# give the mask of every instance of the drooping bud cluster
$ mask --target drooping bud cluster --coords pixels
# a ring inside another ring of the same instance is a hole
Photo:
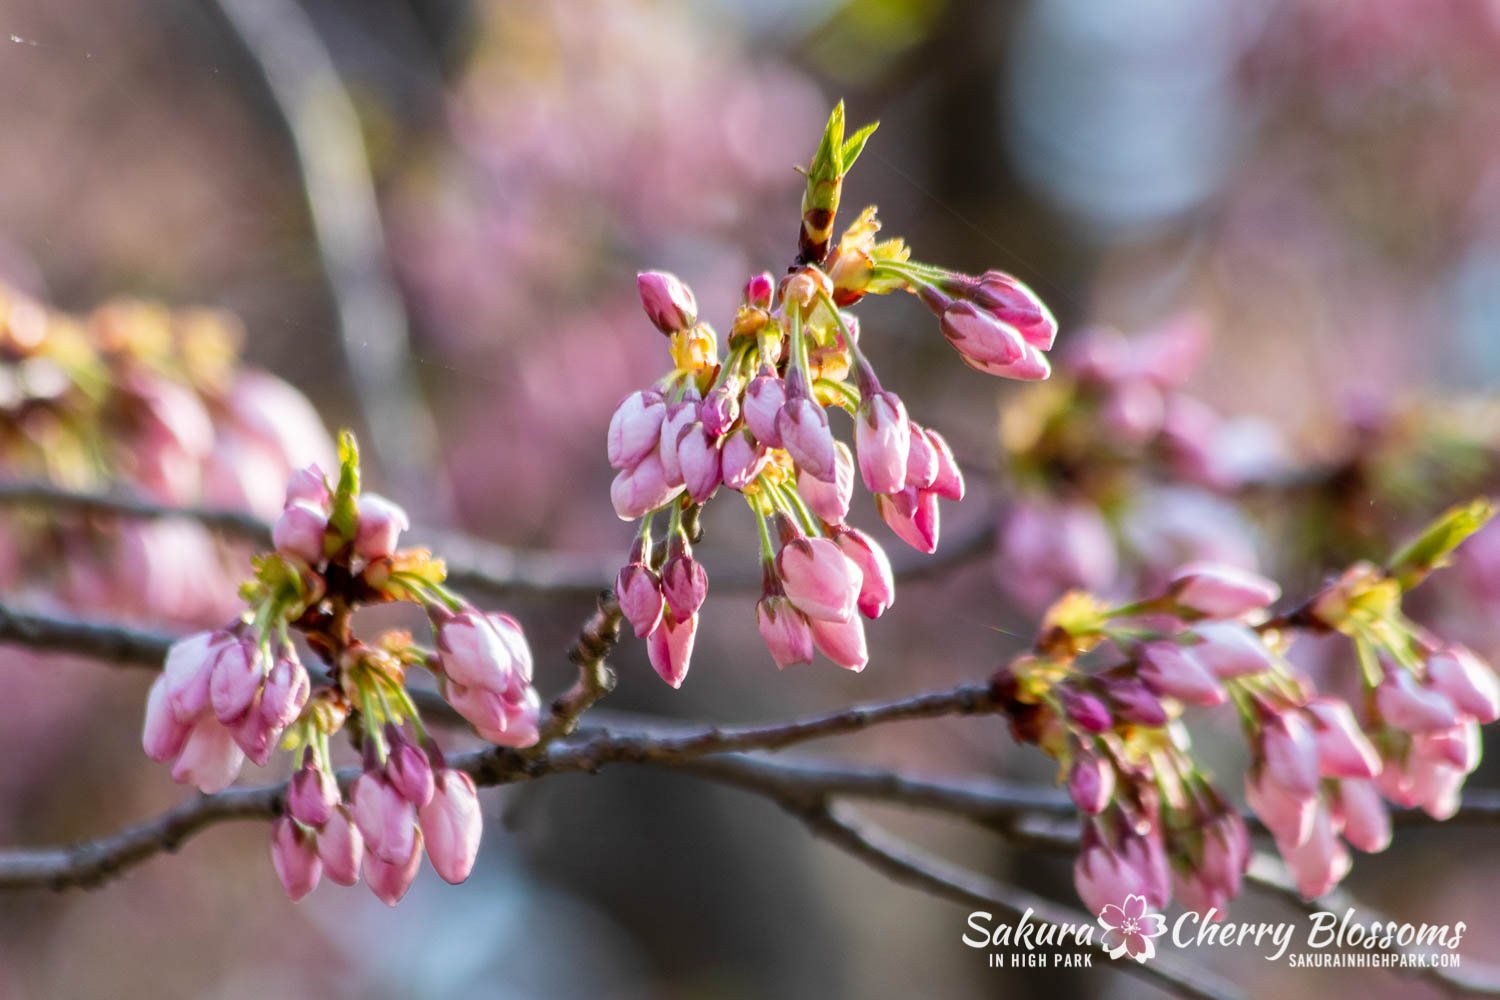
[[[831,236],[844,177],[875,128],[870,125],[845,139],[842,104],[834,112],[808,171],[797,263],[779,283],[765,273],[749,279],[723,354],[714,330],[699,319],[694,295],[677,277],[655,271],[639,275],[638,286],[647,317],[668,339],[673,368],[653,386],[626,396],[611,420],[606,447],[611,465],[619,471],[610,490],[618,517],[642,521],[638,541],[616,581],[616,595],[659,674],[673,686],[681,685],[688,669],[708,577],[690,551],[699,509],[723,488],[742,494],[759,526],[765,590],[756,610],[760,631],[778,666],[812,662],[815,650],[846,669],[861,670],[868,659],[861,615],[873,619],[892,603],[894,586],[888,560],[877,541],[846,523],[856,479],[873,494],[880,515],[896,536],[921,552],[933,553],[939,542],[939,499],[962,500],[965,481],[943,436],[911,419],[901,398],[882,385],[861,346],[859,321],[844,310],[868,294],[907,290],[932,303],[945,298],[942,327],[971,366],[1010,378],[1043,379],[1056,326],[1045,306],[1020,283],[995,271],[975,278],[912,262],[901,240],[876,241],[875,209],[866,209],[835,245]],[[854,421],[853,448],[834,438],[828,408],[844,409]],[[668,521],[665,541],[657,539],[654,520],[664,514]]]
[[[1351,868],[1349,849],[1380,852],[1392,839],[1386,801],[1445,819],[1457,809],[1460,786],[1480,761],[1479,725],[1500,719],[1500,684],[1491,668],[1468,649],[1438,639],[1404,617],[1400,598],[1489,517],[1484,502],[1452,512],[1384,569],[1357,564],[1295,611],[1272,618],[1267,610],[1281,595],[1275,583],[1238,568],[1201,563],[1182,567],[1153,598],[1111,609],[1082,592],[1071,592],[1049,610],[1035,652],[1013,660],[996,675],[995,688],[1018,741],[1035,744],[1059,761],[1071,798],[1085,817],[1082,843],[1074,873],[1079,896],[1094,912],[1136,893],[1160,910],[1173,895],[1190,910],[1220,910],[1237,894],[1250,856],[1250,834],[1239,813],[1198,767],[1180,718],[1186,707],[1232,703],[1252,754],[1244,785],[1249,807],[1270,833],[1300,892],[1309,900],[1330,891]],[[1365,697],[1356,706],[1318,692],[1282,655],[1299,632],[1336,632],[1350,637],[1361,663]]]
[[[361,490],[356,444],[347,432],[340,440],[340,474],[333,483],[314,465],[292,475],[273,535],[275,550],[256,559],[256,576],[241,588],[247,610],[223,630],[194,634],[174,644],[148,698],[142,745],[153,760],[173,762],[173,778],[212,793],[233,783],[246,757],[263,766],[277,744],[302,754],[271,836],[272,863],[288,895],[295,901],[310,892],[325,874],[337,884],[353,885],[362,875],[379,898],[394,906],[413,882],[424,850],[441,878],[454,883],[467,879],[478,850],[481,822],[475,786],[469,775],[450,767],[424,726],[405,684],[408,670],[422,667],[436,676],[441,694],[489,743],[527,747],[539,741],[539,699],[532,685],[532,654],[519,624],[507,615],[479,612],[444,585],[445,565],[424,550],[398,547],[408,521],[400,506]],[[425,649],[407,632],[389,631],[365,639],[356,633],[352,618],[360,606],[403,600],[424,607],[433,625],[434,646]],[[335,775],[330,738],[346,729],[365,766],[344,798]],[[315,685],[291,639],[297,631],[326,669]]]

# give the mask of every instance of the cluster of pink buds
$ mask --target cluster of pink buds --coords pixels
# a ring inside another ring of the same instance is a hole
[[[1462,646],[1440,641],[1404,617],[1400,598],[1489,517],[1489,505],[1482,501],[1448,514],[1384,570],[1359,563],[1292,613],[1271,617],[1268,610],[1281,594],[1274,582],[1233,567],[1197,563],[1179,569],[1157,596],[1111,609],[1083,592],[1071,592],[1049,610],[1035,651],[1011,662],[996,675],[995,688],[1018,741],[1035,744],[1060,762],[1071,798],[1084,816],[1082,847],[1073,871],[1078,894],[1094,912],[1136,893],[1160,909],[1173,897],[1198,912],[1219,911],[1237,894],[1250,857],[1250,834],[1243,818],[1196,765],[1180,718],[1185,708],[1233,704],[1252,753],[1244,785],[1249,807],[1270,833],[1300,892],[1310,900],[1331,890],[1350,870],[1349,846],[1368,852],[1382,851],[1391,840],[1391,821],[1383,800],[1445,819],[1457,808],[1460,785],[1480,760],[1479,725],[1500,718],[1500,684],[1490,667]],[[1319,695],[1282,655],[1299,632],[1336,632],[1350,637],[1362,670],[1368,711],[1358,712],[1345,700]]]
[[[475,610],[444,585],[444,564],[424,550],[398,547],[408,521],[400,506],[360,489],[357,450],[350,434],[340,438],[341,472],[333,484],[314,466],[293,475],[273,535],[275,550],[256,559],[256,576],[241,588],[247,611],[226,629],[192,635],[174,644],[148,699],[142,745],[153,759],[173,762],[173,778],[212,793],[232,784],[246,757],[263,766],[277,744],[302,755],[272,834],[272,861],[289,897],[300,900],[326,875],[337,884],[353,885],[361,875],[380,899],[393,905],[406,893],[425,853],[442,879],[457,883],[467,878],[477,854],[482,821],[471,776],[447,766],[441,750],[426,730],[406,685],[407,670],[420,667],[434,674],[443,697],[492,744],[523,748],[539,741],[539,699],[532,685],[532,654],[516,620]],[[416,602],[430,615],[435,642],[425,649],[406,631],[388,631],[365,640],[356,634],[352,615],[362,606],[395,601]],[[336,775],[330,738],[345,728],[365,765],[344,801]],[[303,666],[292,639],[295,630],[326,670],[315,680]]]
[[[669,342],[673,369],[650,388],[633,393],[618,406],[608,429],[608,458],[618,472],[611,489],[615,511],[625,521],[641,520],[640,534],[615,586],[622,607],[662,678],[677,687],[686,676],[708,580],[690,547],[700,508],[722,488],[742,494],[758,523],[765,584],[757,614],[761,633],[779,667],[812,661],[815,650],[846,669],[861,670],[868,660],[861,616],[874,619],[894,600],[890,565],[878,542],[846,523],[856,478],[873,494],[879,514],[899,539],[927,554],[939,544],[939,499],[961,500],[965,481],[944,437],[910,418],[900,397],[882,385],[861,346],[858,320],[844,310],[868,294],[907,290],[941,307],[943,330],[972,367],[1013,378],[1044,379],[1056,325],[1047,309],[1024,285],[994,271],[975,278],[912,262],[902,240],[876,241],[875,209],[866,209],[835,245],[831,237],[844,177],[875,127],[870,125],[845,139],[842,104],[834,112],[808,171],[797,263],[779,283],[765,273],[749,279],[723,355],[714,330],[699,320],[694,295],[677,277],[653,271],[638,277],[645,313]],[[853,449],[834,437],[827,409],[844,409],[853,420]],[[665,544],[654,535],[655,519],[667,515]]]

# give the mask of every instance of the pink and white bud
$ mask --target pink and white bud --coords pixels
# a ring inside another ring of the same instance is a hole
[[[1121,906],[1130,895],[1142,895],[1154,909],[1164,906],[1169,888],[1165,866],[1155,863],[1155,855],[1160,853],[1159,842],[1154,850],[1146,838],[1132,834],[1127,835],[1129,850],[1115,850],[1100,837],[1091,823],[1086,829],[1082,848],[1074,864],[1074,884],[1080,898],[1090,912],[1098,913],[1108,906]]]
[[[714,440],[702,423],[695,422],[684,430],[679,437],[677,447],[677,461],[685,488],[693,500],[701,504],[709,499],[721,483],[721,457]]]
[[[1154,691],[1192,705],[1209,706],[1221,704],[1228,698],[1222,685],[1210,670],[1203,665],[1185,648],[1169,641],[1156,641],[1143,644],[1139,649],[1137,675]]]
[[[1324,895],[1342,880],[1351,867],[1350,855],[1338,837],[1327,808],[1318,807],[1316,811],[1309,835],[1301,845],[1289,849],[1282,847],[1283,857],[1290,870],[1300,895],[1307,901]]]
[[[1377,853],[1389,846],[1392,838],[1391,819],[1373,780],[1348,779],[1339,783],[1337,796],[1331,806],[1336,811],[1335,818],[1345,840],[1356,848],[1367,853]]]
[[[931,488],[937,479],[939,472],[939,457],[936,449],[924,429],[912,421],[908,438],[908,448],[906,460],[906,472],[904,486],[911,487],[921,490]]]
[[[1060,687],[1059,695],[1063,710],[1074,723],[1088,732],[1101,733],[1111,729],[1113,722],[1109,710],[1103,701],[1093,694],[1073,687]]]
[[[387,557],[395,553],[401,532],[409,528],[409,520],[406,513],[400,506],[377,494],[366,493],[359,497],[357,503],[358,516],[354,547],[355,553],[363,559],[370,561]]]
[[[221,791],[234,781],[242,767],[245,755],[229,731],[209,715],[204,715],[195,722],[173,766],[172,775],[174,781],[193,784],[206,794]]]
[[[1078,754],[1068,774],[1067,787],[1070,798],[1082,812],[1093,815],[1103,812],[1113,797],[1116,784],[1116,774],[1112,765],[1102,758],[1093,754]]]
[[[418,830],[413,839],[413,846],[409,856],[399,863],[388,863],[373,853],[367,852],[364,859],[364,880],[378,899],[390,906],[395,907],[404,896],[418,873],[422,856],[421,834]]]
[[[693,293],[678,277],[666,272],[648,271],[637,274],[637,286],[643,307],[650,321],[665,335],[690,328],[697,322],[697,305]]]
[[[813,634],[807,618],[784,596],[763,597],[756,605],[757,625],[761,636],[779,669],[798,664],[811,664],[814,654]]]
[[[854,672],[861,672],[868,663],[868,652],[863,622],[855,616],[847,621],[830,621],[809,617],[809,625],[815,647],[834,664]]]
[[[674,618],[681,621],[695,615],[705,600],[708,592],[709,582],[706,570],[701,563],[685,552],[679,552],[672,555],[664,564],[661,576],[664,599]]]
[[[798,467],[818,479],[832,481],[836,474],[836,457],[834,441],[826,413],[822,407],[805,395],[787,399],[776,419],[776,430],[784,448]]]
[[[875,498],[878,512],[888,527],[902,540],[919,551],[930,554],[937,549],[940,531],[940,519],[936,492],[909,487],[893,494],[877,494]]]
[[[292,778],[287,791],[286,807],[288,815],[307,826],[320,829],[328,822],[340,800],[338,787],[332,775],[314,763],[310,754]]]
[[[1015,328],[1029,344],[1042,351],[1051,350],[1057,331],[1057,323],[1045,303],[1026,285],[1012,276],[996,270],[989,270],[983,273],[971,293],[974,302],[993,313],[999,320]]]
[[[328,878],[337,884],[348,887],[357,883],[364,854],[363,838],[353,821],[348,809],[342,805],[336,805],[319,831],[317,839],[317,850]]]
[[[862,576],[857,606],[861,614],[870,619],[878,618],[894,601],[894,575],[889,561],[882,547],[862,531],[852,528],[847,528],[834,534],[834,541],[844,555],[860,569]]]
[[[775,285],[772,276],[766,272],[762,272],[748,279],[743,291],[743,300],[746,305],[756,308],[769,309],[772,303]]]
[[[798,537],[785,543],[776,557],[776,566],[788,599],[809,618],[817,620],[847,622],[855,617],[863,581],[859,566],[846,557],[837,545],[828,539]]]
[[[1425,760],[1430,760],[1456,769],[1465,775],[1472,772],[1480,762],[1482,750],[1478,725],[1473,719],[1466,719],[1451,729],[1413,735],[1411,754]]]
[[[669,404],[659,432],[658,454],[667,485],[683,486],[683,475],[679,460],[679,445],[684,433],[699,422],[700,402],[694,389],[691,397]]]
[[[663,422],[667,413],[666,404],[661,394],[654,390],[641,390],[632,393],[623,399],[612,415],[607,432],[607,452],[610,465],[617,469],[627,469],[636,465],[656,447]]]
[[[758,441],[768,447],[777,448],[782,446],[781,437],[777,427],[777,417],[786,402],[786,384],[766,365],[748,384],[742,406],[742,414],[745,422]]]
[[[841,525],[847,517],[852,498],[854,479],[854,459],[847,446],[842,442],[835,442],[835,474],[830,482],[813,476],[805,469],[798,470],[797,489],[811,511],[827,524]]]
[[[1297,795],[1271,779],[1260,769],[1252,769],[1246,776],[1246,799],[1250,808],[1272,834],[1283,853],[1304,843],[1311,833],[1319,801],[1313,796]]]
[[[1367,779],[1375,777],[1381,769],[1379,756],[1358,725],[1348,704],[1338,699],[1316,698],[1304,706],[1314,721],[1314,737],[1317,749],[1319,773],[1322,777],[1350,779]]]
[[[641,562],[631,562],[622,567],[617,576],[615,584],[615,594],[625,618],[631,623],[637,637],[644,639],[659,627],[665,603],[660,581],[655,572]]]
[[[169,704],[166,677],[158,677],[152,684],[149,691],[143,728],[142,745],[147,756],[158,762],[165,762],[175,757],[181,752],[191,730],[190,726],[178,720]]]
[[[682,483],[672,484],[667,481],[660,453],[652,452],[631,468],[619,472],[611,484],[611,500],[617,516],[623,521],[633,521],[662,506],[679,495],[684,489]]]
[[[664,616],[661,626],[647,638],[648,657],[653,667],[661,678],[674,688],[679,688],[685,679],[689,668],[698,625],[698,615],[693,615],[679,622],[668,612]]]
[[[1187,648],[1191,656],[1218,678],[1224,680],[1261,673],[1274,667],[1274,658],[1257,633],[1247,625],[1237,621],[1206,621],[1194,625],[1192,630],[1202,641]]]
[[[854,421],[855,439],[861,477],[871,493],[888,494],[904,489],[907,484],[907,456],[911,446],[912,433],[905,406],[895,393],[882,391],[873,393],[861,402]]]
[[[323,508],[308,501],[297,500],[288,505],[273,524],[272,537],[274,546],[279,553],[299,558],[310,565],[317,565],[324,558],[324,538],[328,523],[327,514]]]
[[[298,827],[292,819],[282,816],[272,823],[271,854],[274,869],[288,897],[294,902],[299,901],[316,888],[323,874],[323,864],[318,855],[313,838]]]
[[[481,843],[482,817],[476,788],[471,778],[465,773],[451,769],[446,769],[437,776],[435,790],[429,802],[419,810],[419,822],[428,857],[439,876],[451,884],[458,884],[469,878]]]
[[[704,398],[700,411],[700,417],[705,429],[711,437],[716,439],[724,435],[740,416],[739,390],[740,384],[736,378],[713,387]]]
[[[416,809],[389,780],[377,772],[367,771],[357,779],[350,791],[351,815],[370,855],[389,864],[398,865],[406,861],[415,847]]]
[[[1024,381],[1038,381],[1047,379],[1051,373],[1051,366],[1046,354],[1028,344],[1024,344],[1020,358],[1009,364],[995,364],[979,362],[966,356],[961,357],[971,368],[994,376]]]
[[[444,684],[444,696],[457,712],[472,725],[481,738],[495,745],[522,748],[534,745],[539,737],[540,698],[533,687],[523,682],[515,682],[505,693],[454,683]]]
[[[955,501],[961,501],[964,497],[966,488],[962,472],[950,446],[940,433],[927,427],[922,434],[932,446],[937,458],[937,473],[931,484],[930,491],[940,497]]]
[[[307,669],[293,656],[283,655],[277,659],[266,676],[261,693],[261,699],[257,710],[260,717],[267,727],[279,732],[292,724],[299,716],[310,694],[311,684]]]
[[[532,670],[531,652],[519,625],[505,615],[485,615],[475,611],[465,611],[439,622],[437,629],[437,644],[442,670],[448,678],[462,685],[503,692],[510,688],[515,677],[530,681]]]
[[[1264,763],[1264,777],[1286,789],[1294,797],[1311,797],[1317,794],[1319,786],[1319,754],[1312,727],[1299,712],[1285,712],[1271,715],[1264,720],[1261,728],[1259,754]]]
[[[1173,574],[1168,592],[1177,606],[1210,618],[1237,618],[1250,612],[1267,607],[1281,595],[1277,584],[1259,575],[1234,566],[1199,562],[1181,567]]]
[[[942,333],[970,367],[995,366],[1008,366],[1022,359],[1026,345],[1019,331],[993,314],[968,301],[956,301],[942,312],[940,323]]]
[[[741,490],[757,478],[768,462],[768,455],[764,446],[758,444],[750,430],[743,427],[724,440],[720,449],[721,459],[720,465],[723,484],[731,489]]]
[[[265,766],[269,759],[281,734],[280,729],[273,727],[259,712],[260,700],[258,696],[251,708],[239,722],[229,727],[232,738],[249,760],[257,766]]]
[[[1106,683],[1105,690],[1112,713],[1117,718],[1140,726],[1157,727],[1165,725],[1168,719],[1165,708],[1157,696],[1139,679],[1127,677],[1111,678]]]
[[[423,749],[402,736],[399,735],[391,740],[390,753],[385,766],[385,775],[392,786],[410,803],[420,809],[432,800],[434,793],[435,781],[430,759]]]
[[[1440,691],[1418,684],[1407,670],[1398,666],[1388,671],[1384,680],[1376,689],[1376,705],[1380,716],[1387,724],[1411,733],[1423,733],[1452,728],[1458,721],[1458,712],[1453,702]]]
[[[1428,687],[1447,697],[1458,710],[1472,717],[1483,725],[1500,719],[1500,684],[1492,668],[1466,647],[1456,644],[1450,644],[1432,653],[1426,661]]]
[[[252,640],[242,638],[219,646],[210,677],[210,701],[215,717],[226,726],[233,726],[244,719],[259,692],[265,677],[265,669],[260,650]]]
[[[326,477],[322,469],[315,464],[295,471],[289,477],[283,506],[289,506],[297,502],[305,502],[319,508],[325,508],[332,500]]]

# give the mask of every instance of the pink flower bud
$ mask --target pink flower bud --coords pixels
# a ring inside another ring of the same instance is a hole
[[[629,394],[618,406],[611,417],[607,434],[607,451],[610,464],[617,469],[627,469],[636,465],[656,447],[667,407],[660,393],[654,390],[642,390]]]
[[[878,618],[894,601],[894,575],[889,561],[883,549],[874,540],[858,529],[847,528],[835,534],[834,540],[842,553],[861,570],[862,578],[857,605],[861,614],[870,619]]]
[[[699,421],[700,403],[694,390],[692,396],[669,405],[659,431],[658,455],[666,482],[671,486],[683,486],[683,475],[679,460],[679,444],[685,432]]]
[[[893,494],[877,494],[875,498],[878,512],[888,527],[902,540],[919,551],[930,554],[936,550],[939,541],[940,521],[936,492],[909,487]]]
[[[811,511],[827,524],[841,525],[847,517],[852,497],[854,480],[854,459],[847,446],[842,442],[835,442],[835,473],[831,481],[826,481],[813,476],[805,469],[798,470],[797,489]]]
[[[741,490],[758,477],[769,459],[765,447],[759,445],[750,431],[743,427],[725,439],[720,450],[721,456],[721,475],[724,485],[735,490]]]
[[[702,423],[695,422],[683,431],[678,441],[677,459],[687,492],[698,504],[707,501],[717,489],[721,481],[721,460],[718,448]]]
[[[987,311],[968,301],[956,301],[942,313],[940,323],[943,334],[966,362],[972,366],[1003,366],[1013,364],[1022,358],[1026,346],[1018,330]]]
[[[1178,606],[1211,618],[1237,618],[1249,612],[1267,607],[1281,595],[1277,584],[1257,574],[1232,566],[1199,562],[1180,567],[1172,576],[1169,594]]]
[[[740,405],[738,397],[739,385],[737,380],[732,379],[712,388],[704,398],[700,411],[700,416],[705,429],[711,438],[718,438],[725,434],[740,416]]]
[[[367,771],[357,779],[350,791],[351,814],[369,853],[389,864],[398,865],[405,862],[413,851],[416,816],[415,807],[380,773]]]
[[[662,569],[662,589],[666,603],[675,619],[682,621],[697,613],[706,598],[709,584],[707,572],[701,563],[685,552],[678,552],[669,557]]]
[[[912,421],[908,438],[908,449],[906,459],[906,472],[904,486],[913,487],[920,490],[931,488],[936,480],[939,472],[939,457],[936,449],[923,429]]]
[[[783,545],[775,561],[787,597],[796,607],[811,619],[831,621],[848,621],[854,618],[862,585],[862,574],[858,566],[846,557],[835,543],[825,538],[795,538]]]
[[[1319,755],[1311,726],[1300,713],[1286,712],[1272,715],[1264,720],[1261,730],[1260,755],[1264,762],[1264,775],[1296,797],[1311,797],[1317,794],[1319,786]]]
[[[824,409],[810,398],[800,396],[788,399],[776,417],[776,431],[785,449],[799,468],[818,479],[831,482],[836,474],[836,456],[831,429]]]
[[[261,718],[269,728],[279,731],[289,726],[298,718],[310,694],[310,679],[306,669],[297,659],[283,654],[272,666],[265,679],[258,711]]]
[[[391,740],[390,754],[386,763],[385,772],[387,779],[403,798],[419,809],[431,801],[434,793],[434,778],[431,763],[427,754],[424,750],[404,737],[392,727],[397,736]]]
[[[358,518],[354,547],[355,553],[368,562],[390,556],[395,552],[400,533],[410,527],[408,517],[401,507],[379,495],[367,493],[359,497],[357,502]]]
[[[172,769],[173,781],[195,784],[204,793],[218,792],[229,786],[236,779],[244,760],[244,754],[233,738],[231,733],[210,716],[204,715],[194,724]]]
[[[288,897],[295,902],[309,894],[319,884],[323,871],[323,865],[317,853],[313,839],[297,826],[293,820],[284,816],[276,819],[272,824],[271,855],[274,869]]]
[[[1130,895],[1143,896],[1153,909],[1164,906],[1169,888],[1165,863],[1157,864],[1157,857],[1161,852],[1159,841],[1154,836],[1149,839],[1135,834],[1127,834],[1127,849],[1116,849],[1099,836],[1092,823],[1086,829],[1082,848],[1074,866],[1074,884],[1080,898],[1091,912],[1098,913],[1108,906],[1121,906]]]
[[[1015,328],[1029,344],[1042,351],[1051,350],[1057,331],[1057,324],[1049,309],[1029,287],[1012,276],[996,270],[989,270],[984,273],[971,293],[976,304],[990,311],[1001,321]]]
[[[471,724],[482,738],[493,744],[518,748],[534,745],[539,737],[539,720],[540,700],[534,688],[526,683],[516,683],[505,693],[448,682],[444,687],[444,696],[457,712]]]
[[[1347,703],[1331,698],[1316,698],[1304,707],[1315,722],[1314,734],[1317,750],[1319,773],[1322,777],[1353,779],[1368,779],[1378,775],[1381,766],[1378,754],[1360,729]]]
[[[532,657],[523,632],[514,619],[504,615],[485,615],[476,611],[465,611],[444,620],[437,626],[437,646],[443,671],[447,677],[461,684],[504,692],[518,679],[529,682],[532,675]]]
[[[631,624],[638,638],[644,638],[651,634],[659,625],[664,607],[664,599],[660,582],[656,574],[642,562],[632,562],[622,567],[616,579],[615,592],[623,614]]]
[[[940,497],[955,501],[961,501],[965,494],[965,482],[960,468],[950,446],[940,433],[927,427],[922,434],[932,446],[937,458],[937,473],[931,484],[930,491]]]
[[[311,565],[316,565],[322,561],[324,554],[324,539],[327,526],[327,515],[323,508],[306,501],[299,500],[288,505],[275,522],[272,529],[273,544],[278,552],[298,558]]]
[[[1284,851],[1302,845],[1311,833],[1318,801],[1315,797],[1295,794],[1282,785],[1272,780],[1261,769],[1254,769],[1246,775],[1246,797],[1249,807],[1273,835],[1279,848]]]
[[[1336,811],[1335,818],[1345,840],[1354,847],[1367,853],[1377,853],[1384,850],[1391,842],[1392,832],[1390,816],[1373,781],[1352,779],[1339,782],[1338,794],[1333,807]]]
[[[1092,754],[1080,754],[1076,758],[1069,772],[1067,784],[1068,792],[1075,805],[1083,812],[1096,815],[1102,812],[1113,798],[1116,782],[1116,774],[1113,766],[1100,757]]]
[[[307,826],[320,829],[328,822],[339,800],[339,791],[333,776],[315,764],[309,755],[292,778],[287,791],[286,807],[288,815]]]
[[[1207,621],[1193,625],[1192,631],[1203,641],[1187,648],[1190,655],[1217,677],[1223,680],[1264,672],[1274,667],[1274,659],[1257,633],[1246,625],[1236,621]]]
[[[244,719],[261,687],[265,676],[265,670],[260,651],[251,640],[242,639],[220,646],[210,677],[210,701],[216,718],[226,726],[231,726]]]
[[[1289,849],[1283,848],[1282,853],[1302,898],[1309,900],[1324,895],[1340,882],[1350,869],[1351,861],[1348,851],[1338,839],[1327,808],[1317,808],[1309,835],[1301,845]]]
[[[404,896],[417,875],[422,857],[421,834],[419,830],[413,837],[413,845],[409,855],[399,863],[391,863],[370,852],[365,853],[364,864],[365,881],[377,898],[389,906],[395,907]]]
[[[451,884],[459,884],[467,879],[472,870],[481,840],[482,820],[477,791],[471,778],[463,772],[446,769],[437,776],[435,791],[428,803],[419,810],[419,821],[428,856],[438,875]]]
[[[742,413],[746,424],[759,442],[769,447],[778,448],[782,446],[781,437],[777,427],[777,416],[787,401],[785,383],[767,366],[763,366],[760,372],[752,379],[747,387],[742,407]]]
[[[1458,713],[1452,701],[1439,691],[1418,684],[1407,670],[1397,667],[1387,672],[1385,680],[1376,689],[1376,705],[1381,718],[1388,724],[1411,733],[1431,732],[1452,727],[1458,722]]]
[[[650,271],[637,274],[637,285],[642,304],[649,319],[662,333],[669,334],[690,328],[697,322],[697,305],[691,290],[674,275],[665,272]]]
[[[756,613],[759,632],[779,669],[798,664],[811,664],[814,654],[813,636],[808,620],[783,596],[763,597],[757,604]]]
[[[698,618],[696,614],[678,623],[669,611],[663,618],[661,627],[651,634],[647,641],[648,657],[653,667],[661,678],[674,688],[680,688],[688,671],[698,625]]]
[[[855,438],[861,476],[867,488],[873,493],[889,494],[904,489],[907,484],[907,456],[911,446],[912,433],[904,404],[894,393],[882,391],[872,394],[862,401],[854,420]]]
[[[174,717],[181,723],[189,725],[210,708],[210,685],[213,669],[221,647],[235,641],[227,631],[195,633],[172,644],[168,651],[163,672],[167,702]]]
[[[324,508],[332,500],[325,475],[321,468],[315,464],[293,472],[289,478],[286,490],[284,506],[289,506],[297,502],[305,502],[317,508]]]
[[[769,273],[763,272],[749,279],[744,288],[743,295],[745,304],[756,308],[769,309],[771,305],[774,291],[774,281]]]
[[[269,760],[281,731],[267,722],[259,710],[260,699],[257,697],[250,708],[239,722],[229,727],[232,739],[248,759],[256,765],[263,767]]]
[[[1451,700],[1458,710],[1471,716],[1484,725],[1500,718],[1500,685],[1492,668],[1466,647],[1452,643],[1432,653],[1427,660],[1428,685]]]
[[[1184,648],[1170,641],[1159,641],[1143,644],[1138,651],[1138,677],[1159,694],[1175,698],[1188,704],[1210,706],[1223,703],[1227,696],[1222,686],[1212,673]]]
[[[148,757],[158,762],[164,762],[175,757],[181,752],[190,732],[190,726],[179,721],[173,713],[168,698],[166,677],[158,677],[152,684],[149,691],[142,736],[143,748]]]
[[[980,362],[969,357],[961,355],[965,363],[976,370],[999,377],[1028,381],[1038,381],[1047,379],[1051,373],[1051,366],[1045,354],[1029,344],[1023,344],[1020,358],[1009,364],[997,364]]]
[[[1467,774],[1478,766],[1482,751],[1478,726],[1474,720],[1467,719],[1450,729],[1414,735],[1412,739],[1412,755],[1435,761]]]
[[[1113,723],[1108,709],[1102,700],[1093,694],[1070,687],[1060,687],[1059,694],[1063,710],[1072,721],[1085,730],[1094,733],[1101,733],[1109,730]]]
[[[323,863],[325,874],[335,883],[344,886],[352,886],[357,882],[364,853],[363,837],[353,822],[348,809],[342,805],[337,805],[319,831],[317,845],[318,854]]]
[[[809,625],[814,644],[821,653],[836,665],[854,672],[861,672],[868,663],[866,638],[862,621],[855,617],[843,622],[809,618]]]
[[[670,485],[667,480],[659,452],[651,452],[634,467],[618,473],[611,485],[611,499],[617,516],[623,521],[633,521],[662,506],[680,494],[683,489],[683,484]]]
[[[1117,718],[1142,726],[1157,727],[1165,725],[1168,717],[1162,703],[1149,689],[1143,681],[1134,678],[1122,677],[1107,681],[1106,692],[1110,706]]]

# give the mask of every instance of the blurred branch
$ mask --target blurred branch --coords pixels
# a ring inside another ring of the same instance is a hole
[[[291,139],[311,219],[313,236],[335,307],[338,332],[370,444],[382,469],[392,478],[395,495],[409,502],[421,497],[427,510],[452,511],[451,488],[438,460],[438,432],[407,366],[410,352],[406,315],[387,255],[377,199],[357,111],[311,18],[294,0],[217,0],[218,6],[258,66]]]

